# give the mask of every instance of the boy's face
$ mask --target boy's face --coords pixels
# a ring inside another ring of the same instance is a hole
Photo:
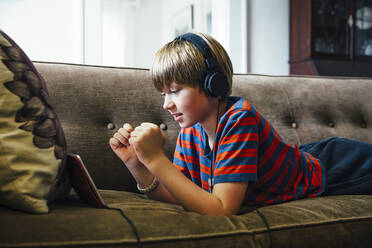
[[[202,123],[208,120],[213,115],[211,100],[203,91],[198,88],[194,88],[190,86],[182,84],[172,83],[169,87],[163,89],[162,94],[164,101],[163,108],[171,113],[175,121],[177,121],[182,128],[189,127],[197,123],[198,122]]]

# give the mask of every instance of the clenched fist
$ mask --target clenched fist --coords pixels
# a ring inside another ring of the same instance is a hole
[[[152,123],[143,123],[137,127],[130,133],[129,144],[134,146],[135,151],[139,160],[146,166],[158,156],[164,155],[163,150],[163,146],[165,142],[165,135],[163,131],[156,125]]]
[[[140,163],[137,156],[133,146],[130,145],[129,140],[134,129],[131,125],[126,123],[123,127],[118,130],[109,141],[110,146],[111,148],[115,153],[126,165],[127,166],[136,166]]]

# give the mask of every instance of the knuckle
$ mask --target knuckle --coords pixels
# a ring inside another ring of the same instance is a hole
[[[123,137],[121,134],[118,133],[115,133],[114,135],[114,139],[115,138],[120,141],[121,139],[122,141]]]
[[[132,130],[133,129],[131,125],[127,123],[126,122],[123,126],[124,129],[128,130]]]

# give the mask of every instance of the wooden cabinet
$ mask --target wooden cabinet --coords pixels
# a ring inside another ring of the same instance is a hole
[[[353,76],[372,77],[372,0],[291,0],[290,5],[290,74],[318,75]]]

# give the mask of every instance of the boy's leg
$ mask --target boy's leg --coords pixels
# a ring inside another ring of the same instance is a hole
[[[326,174],[326,188],[323,195],[357,194],[372,194],[372,144],[348,139],[342,138],[330,138],[322,141],[301,146],[300,149],[311,154],[315,157],[320,159],[325,166]]]

